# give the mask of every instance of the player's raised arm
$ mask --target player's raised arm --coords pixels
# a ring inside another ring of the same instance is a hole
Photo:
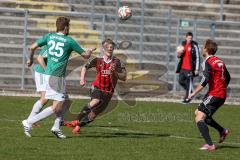
[[[28,67],[32,67],[31,66],[33,63],[33,59],[35,51],[38,47],[38,45],[39,44],[35,43],[31,45],[29,49],[29,58],[27,62]]]
[[[92,56],[91,55],[93,52],[94,51],[96,50],[96,47],[92,47],[86,50],[85,50],[80,46],[78,42],[73,39],[71,41],[71,46],[72,50],[76,52],[81,55],[84,59],[88,59]]]

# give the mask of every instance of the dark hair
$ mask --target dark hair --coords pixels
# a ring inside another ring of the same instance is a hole
[[[186,38],[188,36],[192,36],[193,38],[193,36],[192,32],[187,32],[186,34]]]
[[[69,27],[70,23],[70,19],[66,17],[58,17],[56,21],[56,28],[57,32],[62,31],[66,28],[64,27]]]
[[[216,42],[210,39],[209,39],[207,40],[206,41],[204,47],[207,51],[209,53],[207,54],[214,55],[215,55],[216,51],[217,53],[218,46]]]
[[[104,45],[105,43],[112,44],[115,48],[116,45],[112,39],[108,38],[106,38],[106,39],[102,41],[102,45]]]

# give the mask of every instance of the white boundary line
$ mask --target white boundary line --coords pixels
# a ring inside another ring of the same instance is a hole
[[[5,118],[1,118],[0,121],[15,122],[19,122],[18,121],[20,122],[22,120],[14,120]]]
[[[150,98],[136,98],[134,99],[138,102],[162,102],[177,103],[181,103],[181,98],[173,98],[157,97],[154,97]],[[12,91],[12,92],[2,90],[1,92],[0,90],[0,96],[4,96],[21,97],[39,97],[39,94],[37,93],[20,93]],[[90,97],[89,96],[73,95],[69,95],[70,99],[90,99]],[[227,102],[226,100],[225,104],[232,105],[240,105],[240,102],[236,101],[234,101],[227,99]],[[203,101],[201,100],[192,100],[192,102],[191,104],[199,103]],[[118,100],[124,101],[124,99],[123,99],[118,96]],[[127,98],[126,100],[128,100]],[[129,100],[131,100],[130,98]]]
[[[96,127],[96,128],[109,130],[116,131],[128,132],[133,133],[149,134],[155,134],[157,133],[149,132],[143,131],[145,132],[133,130],[123,129],[108,127]],[[199,138],[189,137],[180,136],[172,135],[168,135],[170,136],[166,136],[172,138],[179,139],[192,140],[201,141],[203,140]],[[236,142],[223,142],[222,144],[237,145],[240,147],[240,143]],[[219,143],[215,141],[214,141],[214,143]]]
[[[125,129],[121,129],[114,127],[115,128],[111,127],[93,127],[95,128],[108,130],[115,131],[128,132],[133,133],[148,134],[157,134],[153,132],[140,131],[134,130]],[[170,136],[166,136],[170,138],[180,139],[189,140],[202,141],[202,139],[198,138],[191,137],[187,137],[174,135],[168,135]],[[0,121],[15,122],[21,122],[21,120],[14,120],[5,118],[1,118],[3,119],[0,119]],[[237,145],[240,147],[240,143],[236,142],[224,142],[221,144]],[[2,129],[12,129],[9,127],[0,127],[0,131]],[[214,141],[214,143],[219,143],[215,141]]]

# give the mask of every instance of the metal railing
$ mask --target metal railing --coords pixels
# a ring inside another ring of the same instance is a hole
[[[28,57],[27,39],[28,25],[28,20],[29,14],[39,15],[43,15],[62,16],[70,16],[74,17],[83,16],[88,17],[90,20],[90,27],[91,29],[93,25],[94,27],[94,19],[101,19],[102,23],[101,31],[101,38],[103,41],[105,34],[105,27],[106,17],[113,19],[115,19],[116,24],[115,27],[115,38],[114,38],[117,43],[118,39],[118,22],[119,18],[115,15],[95,14],[90,13],[72,12],[46,12],[27,10],[19,10],[8,8],[0,8],[0,12],[9,13],[13,13],[22,14],[24,17],[23,36],[23,45],[22,68],[21,85],[21,89],[25,89],[25,72],[26,60]],[[137,17],[133,17],[133,19],[143,19],[143,17],[135,16]],[[143,29],[142,32],[140,33],[141,37],[143,34]],[[140,51],[141,54],[144,51]]]
[[[21,89],[24,89],[25,80],[24,76],[25,78],[25,70],[26,58],[28,57],[27,50],[27,35],[28,19],[28,11],[26,10],[24,10],[24,29],[23,40],[24,38],[23,45],[23,50],[22,65],[22,76],[21,83],[22,81],[21,85]]]
[[[224,18],[224,0],[220,0],[220,21],[226,20]]]
[[[140,22],[139,29],[139,39],[132,42],[140,46],[136,49],[138,53],[138,58],[135,57],[140,64],[145,62],[162,64],[166,65],[168,71],[166,74],[166,78],[173,86],[173,91],[178,92],[179,90],[177,80],[177,76],[175,72],[177,61],[176,55],[173,45],[176,46],[180,43],[181,39],[185,37],[184,36],[186,30],[192,31],[197,41],[198,35],[199,30],[198,25],[205,25],[205,28],[208,28],[209,38],[215,38],[215,32],[217,24],[221,23],[207,20],[197,20],[181,19],[173,16],[171,10],[168,11],[164,17],[147,17],[147,19],[153,22],[158,21],[164,22],[165,26],[159,26],[159,30],[164,30],[166,34],[167,39],[162,41],[166,41],[165,46],[165,50],[163,50],[165,58],[163,61],[159,62],[157,59],[161,54],[157,55],[156,56],[156,60],[151,60],[151,61],[144,59],[144,48],[147,42],[144,40],[146,32],[144,29],[145,28],[146,30],[144,21],[146,20],[144,17],[144,4],[142,8],[141,16],[134,16],[130,19],[136,21]],[[27,53],[28,24],[29,14],[40,15],[70,16],[78,18],[81,17],[85,17],[89,20],[89,28],[92,28],[95,24],[100,23],[101,28],[98,28],[100,35],[101,40],[103,40],[106,34],[107,30],[107,22],[110,18],[114,23],[114,37],[115,41],[119,41],[121,34],[119,31],[119,23],[117,15],[112,15],[95,13],[75,12],[46,12],[22,10],[18,10],[6,8],[0,8],[0,12],[9,13],[16,13],[24,15],[23,38],[23,52],[22,67],[21,88],[24,89],[25,87],[25,65],[26,61]],[[174,42],[170,39],[175,39],[175,42]],[[186,26],[181,22],[185,22],[185,24]],[[161,40],[159,43],[163,43]],[[116,10],[118,7],[116,5]],[[136,26],[138,25],[132,24]]]
[[[220,21],[224,21],[225,20],[224,15],[224,0],[220,0],[219,5],[220,5],[219,9]],[[74,0],[68,0],[69,10],[70,11],[75,11],[74,6],[75,3],[76,5],[76,1]],[[95,11],[95,4],[96,0],[91,0],[91,14],[94,15]],[[116,7],[118,9],[120,5],[120,0],[117,0]],[[203,4],[205,4],[209,2],[206,0],[201,0]],[[145,1],[143,0],[141,2],[142,7],[145,3]],[[92,18],[91,21],[92,23]]]

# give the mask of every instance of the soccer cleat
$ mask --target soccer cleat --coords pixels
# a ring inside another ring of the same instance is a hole
[[[190,103],[192,99],[191,99],[185,98],[187,99],[183,99],[181,102],[182,104],[186,104]]]
[[[27,123],[27,120],[23,120],[22,123],[24,129],[24,133],[27,137],[31,137],[30,130],[31,130],[31,126]]]
[[[69,121],[64,121],[64,126],[65,126],[69,128],[78,126],[79,121],[77,120],[73,120],[75,121],[67,122]]]
[[[77,125],[77,127],[76,125],[72,131],[73,134],[79,134],[80,132],[81,127]]]
[[[62,124],[62,126],[67,126],[65,127],[71,128],[72,126],[71,121],[64,121]]]
[[[51,131],[57,138],[61,139],[65,139],[66,137],[62,132],[60,129],[57,129],[53,127],[51,130]]]
[[[210,151],[215,151],[216,149],[215,145],[214,144],[212,145],[205,144],[199,149],[202,150],[206,150],[212,152]]]
[[[222,143],[229,134],[231,132],[227,129],[223,129],[225,130],[220,134],[219,143]]]

